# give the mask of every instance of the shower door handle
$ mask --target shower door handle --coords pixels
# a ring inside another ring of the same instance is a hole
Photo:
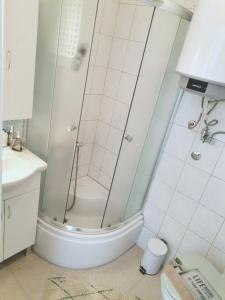
[[[133,137],[130,135],[128,134],[123,138],[129,142],[132,142],[133,141]]]
[[[79,128],[74,124],[70,125],[65,129],[69,132],[71,132],[76,130]]]

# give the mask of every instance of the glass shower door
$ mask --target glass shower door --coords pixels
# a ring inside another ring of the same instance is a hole
[[[50,130],[47,157],[48,168],[46,172],[43,196],[42,212],[57,221],[63,222],[69,188],[70,178],[75,146],[77,137],[85,86],[94,25],[98,1],[80,0],[63,0],[61,3],[61,10],[56,69],[55,69],[54,92],[52,103]]]
[[[150,147],[142,154],[143,149],[150,125],[153,127],[159,122],[158,118],[163,107],[162,100],[157,103],[163,85],[164,75],[167,70],[169,70],[169,76],[175,72],[174,60],[178,59],[180,48],[184,39],[186,27],[179,29],[181,18],[171,13],[161,10],[157,10],[154,17],[146,49],[142,67],[139,77],[127,125],[125,135],[112,185],[107,207],[103,223],[103,227],[109,226],[120,222],[140,211],[143,202],[146,189],[146,180],[148,185],[151,176],[151,172],[158,155],[158,148],[153,146],[158,145],[157,135],[158,131],[154,132],[149,132],[148,138],[152,138]],[[169,103],[168,110],[169,114],[174,104]],[[174,87],[176,94],[178,87],[177,80]],[[162,121],[167,127],[168,116],[166,120]],[[175,101],[175,95],[172,100]],[[172,66],[172,70],[168,68]],[[157,117],[157,109],[159,111]],[[161,136],[160,145],[162,140]]]
[[[153,175],[153,172],[166,134],[167,128],[181,92],[179,84],[180,77],[175,71],[189,25],[189,21],[182,20],[179,27],[169,62],[167,69],[153,115],[145,142],[132,187],[124,214],[122,219],[123,221],[135,215],[141,208],[147,193],[150,181]]]

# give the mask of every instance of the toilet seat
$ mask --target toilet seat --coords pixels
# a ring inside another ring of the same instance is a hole
[[[217,271],[207,259],[201,256],[193,255],[179,255],[179,257],[178,257],[182,263],[182,267],[184,271],[192,270],[197,269],[201,272],[213,288],[220,296],[222,300],[225,300],[225,280],[223,275]],[[178,293],[173,285],[173,284],[164,272],[162,272],[161,277],[161,289],[162,295],[164,300],[182,300],[182,299]]]

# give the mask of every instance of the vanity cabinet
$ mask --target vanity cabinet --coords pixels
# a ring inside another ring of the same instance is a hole
[[[4,62],[5,66],[4,75],[4,90],[3,113],[3,120],[28,119],[32,117],[33,97],[35,71],[36,51],[37,36],[38,10],[39,0],[8,0],[4,2]]]
[[[39,198],[40,186],[40,178],[41,174],[38,173],[33,175],[22,183],[15,187],[5,191],[3,190],[2,213],[2,248],[0,252],[2,251],[2,256],[0,261],[4,260],[25,249],[31,246],[35,243],[37,223],[38,211]]]
[[[6,200],[4,204],[4,215],[5,219],[4,226],[4,260],[10,257],[24,249],[29,247],[35,243],[36,231],[38,210],[39,190],[37,190],[14,198]]]

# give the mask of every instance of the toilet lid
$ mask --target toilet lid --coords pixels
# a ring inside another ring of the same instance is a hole
[[[182,269],[185,271],[196,270],[196,269],[200,271],[207,280],[209,283],[222,299],[225,300],[225,281],[224,276],[215,269],[209,261],[203,257],[202,256],[194,255],[179,255],[178,257],[182,263]],[[167,287],[167,290],[170,291],[170,294],[174,295],[175,291],[174,292],[175,289],[169,279],[165,274],[162,274],[162,282],[164,282],[164,288]],[[180,299],[175,297],[174,297],[175,300]]]

